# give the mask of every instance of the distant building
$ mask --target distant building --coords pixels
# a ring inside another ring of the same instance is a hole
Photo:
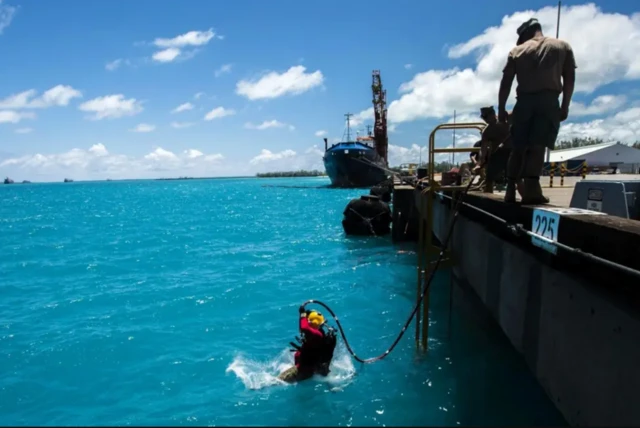
[[[617,167],[617,172],[622,173],[639,173],[640,165],[640,149],[636,149],[628,145],[617,143],[605,143],[593,145],[559,150],[550,151],[549,162],[560,163],[573,160],[586,160],[588,167],[593,168],[605,169]]]

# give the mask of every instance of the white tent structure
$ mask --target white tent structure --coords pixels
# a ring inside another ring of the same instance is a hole
[[[549,162],[561,163],[571,160],[586,160],[588,167],[608,168],[617,166],[620,173],[638,173],[640,166],[640,149],[636,149],[628,145],[619,143],[605,143],[581,147],[551,151],[549,157]]]

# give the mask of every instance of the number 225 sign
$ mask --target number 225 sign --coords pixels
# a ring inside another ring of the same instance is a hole
[[[560,214],[550,211],[534,209],[532,223],[532,232],[535,234],[557,243],[560,220]],[[532,244],[552,253],[557,255],[557,247],[550,243],[532,236]]]

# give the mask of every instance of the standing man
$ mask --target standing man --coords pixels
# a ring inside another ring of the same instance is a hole
[[[471,170],[479,171],[481,166],[481,152],[482,140],[478,140],[473,146],[475,148],[480,148],[481,150],[477,152],[470,152],[469,156],[470,160],[469,165]]]
[[[509,123],[502,123],[497,120],[496,112],[492,106],[480,108],[480,116],[487,125],[482,134],[482,143],[481,156],[482,162],[486,169],[485,174],[486,179],[484,188],[484,192],[489,193],[493,193],[495,183],[498,178],[500,171],[499,164],[501,160],[500,155],[504,152],[498,152],[499,147],[509,146],[510,132]]]
[[[512,149],[507,168],[507,185],[505,202],[515,202],[516,183],[519,178],[523,178],[523,188],[522,203],[532,205],[549,203],[549,199],[543,195],[539,180],[544,163],[545,148],[553,149],[558,135],[560,123],[568,117],[569,108],[574,89],[576,64],[572,48],[567,42],[557,39],[545,37],[536,18],[532,18],[520,26],[517,31],[519,38],[516,46],[510,51],[503,73],[499,95],[499,120],[505,124],[508,120],[506,105],[511,90],[513,79],[517,76],[518,85],[516,90],[517,98],[512,114]],[[558,102],[562,92],[562,105]]]
[[[485,154],[484,160],[486,171],[486,185],[485,192],[492,193],[494,184],[498,184],[503,185],[506,174],[507,165],[512,149],[510,128],[512,115],[508,115],[507,123],[498,121],[496,113],[493,106],[480,108],[480,117],[488,124],[482,134],[482,143]],[[522,198],[522,179],[516,181],[516,187]]]

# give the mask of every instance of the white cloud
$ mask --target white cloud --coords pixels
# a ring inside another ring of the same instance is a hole
[[[389,165],[393,167],[398,166],[404,163],[416,163],[428,161],[428,144],[421,145],[413,144],[409,147],[399,145],[389,144],[388,149],[388,159]],[[456,148],[471,147],[474,143],[480,139],[480,134],[472,134],[468,132],[456,135]],[[436,162],[451,161],[452,157],[450,153],[444,153],[435,155]],[[457,153],[455,157],[455,163],[468,160],[468,153]],[[443,144],[444,138],[437,138],[436,147],[443,147],[452,148],[453,144]]]
[[[17,109],[40,108],[47,108],[57,106],[67,106],[72,99],[82,97],[81,92],[67,85],[57,85],[44,92],[40,97],[36,97],[37,91],[32,89],[8,96],[7,98],[0,100],[0,109]]]
[[[293,95],[299,95],[323,83],[324,79],[322,72],[318,70],[312,73],[306,73],[304,66],[298,65],[290,68],[285,72],[281,74],[274,71],[268,73],[256,80],[242,80],[237,83],[236,88],[236,93],[251,100],[266,99],[271,99],[283,96],[288,94]]]
[[[180,49],[176,48],[168,48],[163,50],[155,52],[152,56],[153,60],[160,62],[171,62],[175,60],[181,53]]]
[[[144,156],[144,160],[145,159],[158,162],[160,161],[165,162],[171,162],[179,160],[178,156],[172,152],[159,147],[152,152]]]
[[[133,129],[130,131],[141,133],[146,133],[154,131],[156,127],[153,125],[142,123],[140,124],[139,124]]]
[[[224,159],[224,157],[223,155],[218,153],[219,154],[215,154],[205,155],[203,158],[204,160],[208,162],[215,163],[220,161]]]
[[[212,28],[206,31],[190,31],[181,35],[169,39],[165,38],[156,38],[153,43],[156,47],[163,48],[152,55],[153,60],[164,63],[171,62],[178,58],[187,59],[195,54],[195,51],[183,52],[182,49],[189,46],[203,46],[209,43],[215,36]]]
[[[2,4],[2,0],[0,0],[0,35],[2,34],[4,29],[8,27],[11,23],[18,8],[11,6]]]
[[[78,107],[82,111],[95,113],[88,117],[93,120],[99,120],[107,118],[118,118],[126,116],[132,116],[138,114],[144,110],[139,100],[138,102],[135,98],[125,99],[122,93],[95,98],[84,103]]]
[[[190,31],[186,33],[170,39],[164,38],[157,38],[153,41],[155,45],[162,48],[179,48],[187,46],[200,46],[208,44],[215,35],[212,28],[206,31]]]
[[[194,95],[194,99],[197,100],[201,98],[205,93],[203,92],[199,92]]]
[[[249,161],[249,168],[244,168],[247,173],[254,174],[258,172],[282,171],[311,170],[324,170],[324,166],[322,160],[323,152],[316,144],[301,153],[289,149],[278,152],[273,152],[267,149],[262,149],[260,153]]]
[[[209,164],[216,163],[224,159],[223,155],[218,153],[214,154],[205,155],[204,153],[199,150],[195,149],[190,149],[183,151],[183,158],[205,162]],[[187,166],[194,166],[195,164],[191,162],[187,162]]]
[[[276,153],[271,152],[271,151],[266,149],[262,149],[261,153],[250,160],[251,164],[265,163],[286,158],[291,158],[296,156],[296,152],[289,149]]]
[[[234,115],[236,114],[235,110],[231,109],[226,109],[223,107],[216,107],[210,111],[205,115],[204,120],[208,121],[229,116]]]
[[[475,53],[475,68],[452,68],[444,70],[431,70],[416,74],[412,80],[400,86],[401,97],[389,104],[388,115],[389,121],[397,123],[427,118],[443,118],[455,110],[461,113],[476,112],[482,105],[493,105],[497,102],[499,81],[509,50],[515,45],[517,28],[521,23],[534,16],[540,20],[545,34],[554,37],[558,9],[554,6],[535,11],[531,10],[514,13],[503,18],[499,25],[488,28],[481,34],[450,48],[448,54],[450,59],[459,59]],[[640,49],[640,14],[629,15],[606,13],[591,3],[586,5],[563,7],[561,12],[562,20],[561,37],[572,45],[577,63],[576,96],[585,95],[606,84],[622,79],[632,80],[640,78],[640,58],[636,54]],[[514,103],[514,94],[509,101]]]
[[[280,128],[287,127],[291,130],[293,130],[296,128],[292,125],[290,125],[274,120],[269,120],[262,123],[258,125],[254,125],[253,123],[249,122],[245,123],[245,128],[250,129],[263,130],[273,128]]]
[[[109,154],[107,149],[106,148],[102,143],[97,143],[99,144],[92,145],[89,150],[89,154],[90,153],[96,156],[106,156]]]
[[[186,157],[192,159],[203,156],[204,155],[201,151],[194,149],[188,149],[183,152]]]
[[[169,125],[172,127],[176,129],[180,129],[190,127],[194,125],[194,123],[186,122],[173,122]]]
[[[327,133],[327,131],[323,130],[318,130],[320,131],[316,131],[315,134],[316,137],[321,137],[326,135]]]
[[[208,153],[195,147],[177,153],[162,147],[157,147],[149,153],[138,157],[112,153],[102,144],[96,144],[87,150],[76,148],[64,153],[56,154],[36,154],[10,158],[0,161],[0,167],[8,176],[40,181],[59,181],[66,177],[78,180],[91,179],[106,179],[176,177],[183,176],[198,177],[252,175],[259,172],[310,169],[324,170],[322,159],[323,151],[320,146],[314,145],[305,150],[296,151],[288,149],[279,152],[263,149],[256,155],[241,161],[227,161],[221,153]]]
[[[408,70],[412,68],[414,66],[411,64],[406,64],[405,63],[404,68]]]
[[[640,107],[633,107],[607,117],[595,119],[589,122],[579,123],[564,122],[561,126],[558,141],[571,139],[575,137],[580,138],[600,138],[606,141],[619,141],[625,143],[632,143],[640,141]]]
[[[171,113],[176,113],[184,111],[192,110],[194,107],[194,105],[189,102],[188,102],[180,105],[173,110],[172,111]]]
[[[456,134],[456,147],[462,148],[463,147],[472,147],[477,141],[481,139],[481,134],[478,132],[472,133],[468,130]]]
[[[350,126],[355,127],[359,126],[367,122],[373,122],[374,118],[374,110],[372,106],[358,113],[353,115],[350,119]],[[346,118],[345,123],[346,125]]]
[[[113,71],[117,69],[121,65],[122,61],[122,59],[116,59],[116,60],[109,62],[105,64],[105,69],[109,71]]]
[[[621,95],[616,96],[612,95],[602,95],[593,100],[590,105],[586,106],[582,103],[572,101],[570,108],[570,115],[573,116],[601,115],[602,114],[608,113],[619,108],[624,105],[626,101],[626,97]]]
[[[479,109],[474,113],[470,113],[456,114],[454,122],[454,117],[453,115],[445,122],[448,123],[484,123],[484,121],[480,118],[479,113]]]
[[[48,90],[42,95],[40,99],[34,101],[37,107],[62,106],[67,106],[71,99],[82,97],[80,91],[76,90],[69,86],[58,85]]]
[[[19,128],[14,131],[14,132],[20,134],[27,134],[33,132],[33,129],[31,128]]]
[[[225,157],[218,153],[206,154],[196,149],[189,149],[178,155],[169,150],[160,147],[141,157],[135,157],[110,153],[103,143],[92,145],[88,150],[76,148],[60,154],[37,154],[5,159],[0,165],[10,176],[23,176],[27,179],[40,179],[58,181],[66,177],[77,179],[134,178],[146,178],[190,176],[234,175],[236,166],[221,162]]]
[[[0,111],[0,123],[18,123],[24,119],[35,119],[35,114],[31,112],[20,112],[9,110]]]
[[[224,74],[229,73],[231,72],[232,68],[232,64],[225,64],[215,71],[214,72],[215,77],[218,77]]]
[[[491,105],[497,98],[497,82],[485,82],[478,78],[472,70],[468,69],[461,71],[457,69],[450,70],[431,70],[424,73],[417,74],[412,81],[402,84],[399,91],[404,94],[401,98],[390,103],[388,109],[388,122],[400,123],[425,118],[441,118],[450,114],[455,110],[468,112],[477,109],[484,105]]]
[[[409,148],[397,145],[389,144],[388,149],[388,162],[390,166],[394,167],[404,163],[418,163],[420,159],[420,146],[416,144],[412,144]],[[427,151],[426,147],[422,147],[422,161],[426,160],[427,156]]]
[[[120,59],[116,59],[116,60],[109,62],[105,64],[105,69],[109,71],[114,71],[123,65],[130,65],[130,61],[128,60]]]

